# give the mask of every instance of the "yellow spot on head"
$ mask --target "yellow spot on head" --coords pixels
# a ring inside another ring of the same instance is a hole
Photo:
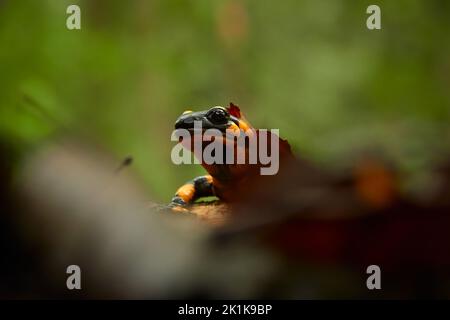
[[[187,113],[191,113],[194,111],[190,110],[187,110],[183,112],[182,115],[189,114]]]

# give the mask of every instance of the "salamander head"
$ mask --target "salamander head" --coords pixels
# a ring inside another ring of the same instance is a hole
[[[202,131],[210,129],[217,129],[224,133],[227,129],[234,130],[238,130],[240,129],[245,130],[249,129],[249,125],[244,120],[240,119],[240,112],[236,112],[237,107],[230,103],[230,107],[226,108],[220,106],[216,106],[204,111],[199,111],[195,112],[191,111],[186,111],[175,121],[175,129],[181,129],[194,130],[195,121],[197,124],[201,124]]]

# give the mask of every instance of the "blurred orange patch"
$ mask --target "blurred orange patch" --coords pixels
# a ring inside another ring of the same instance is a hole
[[[248,35],[248,17],[247,10],[240,1],[232,0],[230,1],[226,1],[223,5],[219,7],[217,15],[217,31],[220,39],[226,46],[230,48],[234,48],[238,47],[241,43],[247,39]]]
[[[372,206],[378,208],[382,208],[387,206],[394,200],[396,192],[396,183],[394,175],[384,164],[379,161],[372,159],[365,159],[356,166],[354,170],[354,174],[356,182],[356,190],[358,194],[363,201]]]

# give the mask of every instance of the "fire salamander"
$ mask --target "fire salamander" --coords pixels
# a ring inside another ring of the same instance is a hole
[[[177,190],[169,205],[173,209],[182,209],[202,197],[215,196],[223,201],[230,202],[242,199],[248,190],[256,183],[257,179],[261,177],[260,168],[266,166],[259,159],[251,165],[247,160],[244,164],[234,161],[229,162],[224,160],[220,163],[207,164],[204,160],[199,161],[209,174],[200,176],[186,183]],[[249,136],[256,134],[259,140],[258,129],[254,129],[244,117],[237,106],[231,103],[227,108],[217,106],[205,111],[194,112],[186,111],[175,121],[175,129],[184,129],[189,131],[190,135],[189,143],[179,139],[183,146],[192,152],[197,159],[202,159],[200,154],[196,153],[194,146],[196,139],[201,139],[207,129],[216,129],[223,133],[221,141],[224,149],[223,155],[224,159],[232,146],[235,158],[240,152],[249,160],[249,142],[243,146],[237,144],[235,139],[230,143],[225,131],[230,130],[237,135],[242,134]],[[279,143],[279,161],[292,157],[289,144],[272,133],[267,131],[266,141],[268,145],[273,134]],[[202,141],[200,153],[208,146],[212,141]],[[201,133],[195,131],[194,123],[201,123]],[[269,152],[272,146],[268,146]]]

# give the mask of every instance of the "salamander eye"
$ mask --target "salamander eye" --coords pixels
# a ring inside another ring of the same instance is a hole
[[[207,118],[212,122],[215,124],[224,124],[228,122],[229,115],[225,109],[221,108],[212,108],[207,114]]]

